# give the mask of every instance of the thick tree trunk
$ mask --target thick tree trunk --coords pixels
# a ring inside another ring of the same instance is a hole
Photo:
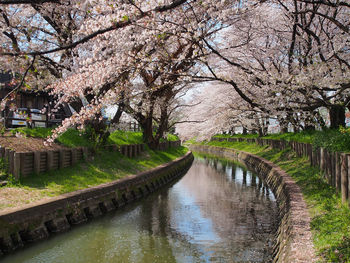
[[[283,133],[287,133],[288,131],[288,122],[284,119],[280,120],[278,120],[279,122],[280,128],[280,132]]]
[[[266,136],[268,133],[268,128],[270,124],[270,122],[268,118],[266,118],[266,121],[264,126],[263,127],[263,136]]]
[[[168,111],[167,104],[163,104],[161,108],[161,114],[160,119],[158,125],[158,129],[155,138],[155,143],[158,144],[159,144],[161,138],[163,138],[164,134],[168,129]]]
[[[152,149],[156,149],[157,146],[154,139],[153,132],[152,118],[150,117],[148,117],[143,120],[145,121],[140,122],[141,127],[143,131],[143,141]]]
[[[329,108],[330,121],[330,128],[339,128],[339,126],[345,126],[345,107],[340,105],[334,105]]]
[[[112,119],[111,122],[111,124],[114,124],[119,123],[120,117],[121,119],[122,114],[124,111],[125,104],[124,103],[120,103],[118,106],[118,109],[116,113]]]
[[[243,127],[242,135],[243,133],[243,135],[247,135],[247,131],[246,127]]]

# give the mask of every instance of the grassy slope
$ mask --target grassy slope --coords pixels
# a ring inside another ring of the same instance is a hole
[[[204,144],[232,148],[252,153],[274,162],[285,170],[288,174],[292,176],[296,182],[301,188],[309,208],[310,214],[312,218],[311,227],[313,234],[315,247],[324,262],[350,262],[350,209],[345,205],[341,205],[341,198],[336,193],[335,189],[327,184],[323,179],[322,175],[319,169],[311,166],[306,158],[299,158],[290,150],[279,151],[266,147],[261,147],[255,144],[251,144],[244,142],[209,142]]]
[[[290,141],[295,141],[305,143],[310,143],[317,147],[323,147],[331,151],[335,151],[350,152],[350,129],[341,128],[340,130],[332,129],[326,129],[322,131],[305,131],[297,133],[270,134],[260,138],[265,139],[274,139]],[[231,137],[236,138],[258,138],[258,134],[250,134],[246,135],[238,134],[233,136],[229,135],[219,135],[213,136],[219,138],[227,138]]]
[[[86,134],[75,129],[69,129],[57,138],[57,142],[65,146],[70,147],[83,147],[81,146],[89,147],[93,147],[93,144]],[[115,132],[111,133],[107,141],[107,144],[115,144],[119,145],[130,144],[139,144],[143,143],[142,136],[142,132],[122,131],[116,130]],[[14,133],[19,132],[27,136],[42,138],[46,138],[51,135],[52,128],[35,128],[31,129],[27,128],[18,128],[11,131]],[[171,134],[167,134],[167,141],[174,141],[179,140],[178,136]]]
[[[187,148],[183,147],[170,148],[166,151],[154,151],[147,149],[141,156],[134,158],[128,158],[123,156],[118,152],[98,152],[93,161],[80,163],[75,166],[31,176],[22,179],[18,182],[14,182],[7,187],[0,188],[0,195],[2,190],[6,195],[6,190],[10,191],[13,187],[17,192],[25,194],[29,200],[34,201],[45,197],[56,196],[65,193],[113,181],[132,174],[152,168],[175,159],[183,155],[187,152]],[[8,196],[14,201],[9,200],[5,203],[0,204],[0,209],[22,205],[29,202],[16,200],[16,196]]]
[[[131,174],[134,174],[157,166],[175,159],[183,155],[187,152],[187,148],[183,147],[171,148],[166,151],[152,151],[146,145],[146,151],[136,158],[129,158],[125,157],[118,152],[109,152],[98,150],[92,162],[83,162],[71,167],[30,176],[16,181],[10,175],[10,184],[5,187],[0,188],[0,209],[19,206],[28,203],[47,197],[54,196],[116,180]],[[94,148],[93,144],[86,134],[80,132],[74,129],[69,129],[56,140],[61,144],[70,147],[84,146]],[[108,138],[107,144],[117,144],[117,145],[142,143],[142,132],[133,132],[115,131]],[[20,132],[27,136],[45,138],[51,134],[51,129],[43,128],[36,128],[32,129],[24,128],[14,129],[13,133]],[[175,140],[178,138],[170,134],[169,140]]]

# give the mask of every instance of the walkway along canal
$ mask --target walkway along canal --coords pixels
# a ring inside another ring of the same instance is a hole
[[[24,248],[2,259],[3,263],[30,262],[138,262],[271,262],[273,239],[277,225],[277,206],[274,196],[270,190],[258,176],[233,162],[204,158],[196,158],[190,170],[178,181],[168,187],[156,192],[141,200],[92,221],[88,224],[77,226],[67,233],[52,236],[45,242],[40,242]]]

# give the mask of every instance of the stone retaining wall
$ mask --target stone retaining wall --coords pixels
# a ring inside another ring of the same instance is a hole
[[[312,237],[310,227],[310,217],[300,189],[289,175],[279,167],[271,162],[255,155],[240,151],[226,148],[212,146],[196,145],[191,145],[191,150],[199,152],[207,153],[233,160],[239,161],[258,174],[265,180],[274,193],[278,203],[280,223],[276,237],[276,243],[274,249],[274,262],[296,263],[299,262],[316,262],[315,252],[313,246]]]
[[[68,230],[72,226],[85,222],[91,218],[97,217],[101,215],[124,205],[148,194],[186,172],[193,160],[193,155],[189,151],[186,155],[173,161],[150,170],[109,183],[90,188],[69,193],[43,201],[38,202],[16,209],[6,212],[0,212],[0,255],[8,253],[29,243],[47,238],[51,234]]]

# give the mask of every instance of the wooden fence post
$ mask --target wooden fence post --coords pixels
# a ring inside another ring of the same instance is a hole
[[[133,149],[132,145],[127,145],[128,153],[128,157],[131,158],[133,157],[133,151],[132,147]]]
[[[142,151],[142,144],[138,144],[138,154],[140,155]]]
[[[53,151],[48,151],[47,154],[47,164],[46,168],[48,172],[49,171],[53,169]]]
[[[325,168],[324,169],[325,164],[325,160],[324,157],[325,153],[324,152],[324,148],[320,148],[320,160],[321,158],[320,163],[321,161],[320,165],[320,169],[324,172]]]
[[[348,173],[347,175],[348,169],[347,156],[343,153],[340,154],[341,164],[341,189],[342,203],[346,203],[346,201],[348,198]]]
[[[77,162],[77,149],[73,148],[72,150],[71,148],[71,164],[72,166],[76,164]]]
[[[86,147],[82,147],[82,149],[83,159],[86,160],[88,159],[88,148]]]
[[[117,145],[115,144],[113,144],[112,147],[113,152],[116,152],[118,149]]]
[[[13,176],[14,170],[14,151],[10,150],[9,149],[8,156],[8,164],[9,174],[10,172]]]
[[[61,150],[63,149],[59,150],[59,169],[62,169],[64,166],[64,160],[65,154],[65,150]]]
[[[329,184],[335,187],[336,185],[336,155],[335,153],[331,153],[331,167],[332,173],[331,171],[331,176]]]
[[[335,155],[336,157],[336,163],[335,161],[336,167],[335,167],[336,169],[336,186],[337,192],[340,192],[341,190],[341,170],[340,155],[337,151]]]
[[[320,164],[320,149],[317,150],[316,158],[317,162],[317,166],[321,165]]]
[[[16,179],[19,179],[20,177],[21,160],[21,155],[19,153],[15,152],[14,155],[14,167],[13,174]]]
[[[40,172],[40,161],[41,153],[37,151],[35,151],[34,154],[34,172],[35,174],[39,174]]]
[[[4,158],[5,156],[5,148],[4,148],[0,146],[0,158]]]
[[[10,151],[10,149],[6,149],[5,147],[4,155],[4,159],[8,166],[9,172],[10,170],[10,161],[9,163],[10,159],[9,161],[10,157],[9,159]]]
[[[325,165],[326,177],[328,181],[331,180],[331,174],[330,172],[332,165],[331,163],[332,161],[331,153],[330,152],[326,150],[325,153]]]
[[[346,155],[347,157],[347,169],[348,185],[348,205],[350,208],[350,154]]]
[[[311,144],[307,144],[307,154],[309,161],[312,167],[313,162],[312,164],[312,145]]]
[[[126,157],[129,157],[129,146],[127,145],[123,145],[123,152]]]
[[[25,173],[25,168],[24,163],[25,165],[25,153],[23,152],[21,152],[16,154],[19,154],[20,158],[20,173],[23,178],[26,174]]]

